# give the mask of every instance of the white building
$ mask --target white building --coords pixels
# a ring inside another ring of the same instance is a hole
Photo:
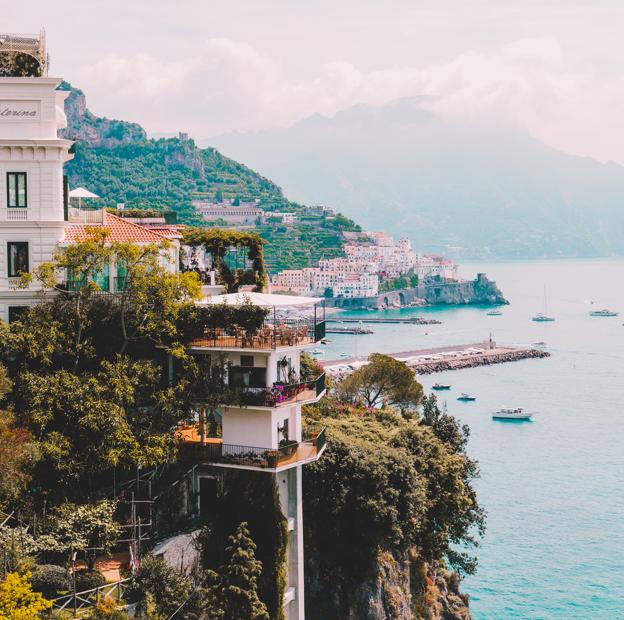
[[[218,203],[208,200],[195,199],[192,203],[197,213],[201,215],[204,220],[208,222],[213,222],[221,220],[234,225],[252,225],[265,215],[264,211],[258,207],[258,201],[241,203],[238,205],[234,205],[232,200],[227,200]]]
[[[347,298],[362,297],[369,297],[376,296],[379,292],[379,278],[377,274],[362,274],[360,275],[352,275],[348,276],[343,280],[333,285],[332,290],[333,297],[343,297]]]
[[[288,523],[287,587],[283,601],[286,620],[301,620],[305,619],[302,487],[302,466],[319,459],[325,448],[325,429],[317,429],[306,436],[302,431],[301,406],[318,401],[325,393],[325,373],[306,382],[300,379],[300,356],[302,350],[315,346],[325,335],[325,320],[317,299],[280,295],[250,293],[215,296],[206,302],[233,305],[249,302],[268,308],[269,313],[263,326],[252,335],[240,334],[234,329],[215,330],[191,344],[189,351],[197,357],[205,356],[208,361],[218,359],[227,367],[227,384],[240,392],[244,405],[223,403],[218,409],[222,429],[219,437],[208,437],[207,409],[199,409],[197,425],[182,428],[181,452],[191,452],[194,463],[211,467],[262,472],[275,478],[282,512]],[[287,319],[281,314],[286,308],[311,309],[308,318]],[[202,482],[198,480],[195,487],[199,489],[201,502]]]

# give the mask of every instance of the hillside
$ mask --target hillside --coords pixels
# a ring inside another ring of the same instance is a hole
[[[402,100],[381,108],[358,106],[337,114],[332,118],[313,116],[287,129],[268,130],[252,134],[228,134],[207,141],[224,152],[272,177],[296,200],[339,206],[349,217],[355,217],[366,228],[382,228],[393,235],[408,235],[419,249],[452,254],[458,257],[489,258],[593,257],[624,254],[624,167],[564,154],[546,146],[527,135],[509,128],[442,119],[423,109],[418,101]]]
[[[263,210],[298,212],[301,220],[289,227],[277,222],[258,227],[258,232],[269,242],[266,248],[267,263],[271,272],[288,266],[299,267],[308,266],[323,256],[329,258],[340,254],[342,246],[341,230],[357,230],[355,223],[345,218],[325,218],[311,215],[304,206],[288,200],[276,184],[245,166],[222,155],[214,148],[198,149],[193,140],[174,138],[149,139],[142,127],[135,123],[97,117],[88,110],[84,93],[66,83],[61,87],[72,92],[66,102],[68,126],[62,135],[76,141],[74,159],[65,166],[71,187],[84,186],[103,198],[93,204],[109,207],[122,202],[129,208],[161,208],[165,206],[177,211],[181,222],[199,225],[203,222],[195,213],[191,203],[193,195],[198,193],[209,198],[238,198],[242,200],[259,200]]]

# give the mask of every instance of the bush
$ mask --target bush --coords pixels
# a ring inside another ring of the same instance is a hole
[[[36,565],[32,572],[31,582],[33,591],[40,592],[45,598],[54,598],[71,588],[69,576],[65,568],[58,565],[48,564]]]
[[[105,584],[107,580],[103,574],[96,570],[81,570],[76,572],[76,591],[80,592],[93,589],[101,586]]]

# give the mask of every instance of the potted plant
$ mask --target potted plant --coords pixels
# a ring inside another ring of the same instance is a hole
[[[267,459],[268,467],[271,468],[275,468],[277,467],[280,455],[280,452],[276,450],[270,450],[272,451],[268,451],[266,455]]]

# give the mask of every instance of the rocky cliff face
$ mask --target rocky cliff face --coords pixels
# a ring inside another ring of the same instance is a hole
[[[66,81],[60,86],[64,90],[69,90],[70,94],[65,103],[65,111],[68,123],[68,127],[59,132],[61,137],[78,141],[92,147],[112,148],[147,139],[146,132],[139,124],[94,116],[87,108],[85,95],[81,90],[73,88]]]
[[[430,565],[422,561],[415,552],[399,557],[388,551],[379,551],[376,562],[371,568],[367,578],[353,588],[346,586],[336,574],[336,588],[331,592],[315,590],[316,584],[314,563],[306,567],[306,616],[313,620],[473,620],[469,609],[468,596],[460,592],[460,580],[458,575],[438,565]],[[315,600],[322,599],[322,605],[316,605]]]

